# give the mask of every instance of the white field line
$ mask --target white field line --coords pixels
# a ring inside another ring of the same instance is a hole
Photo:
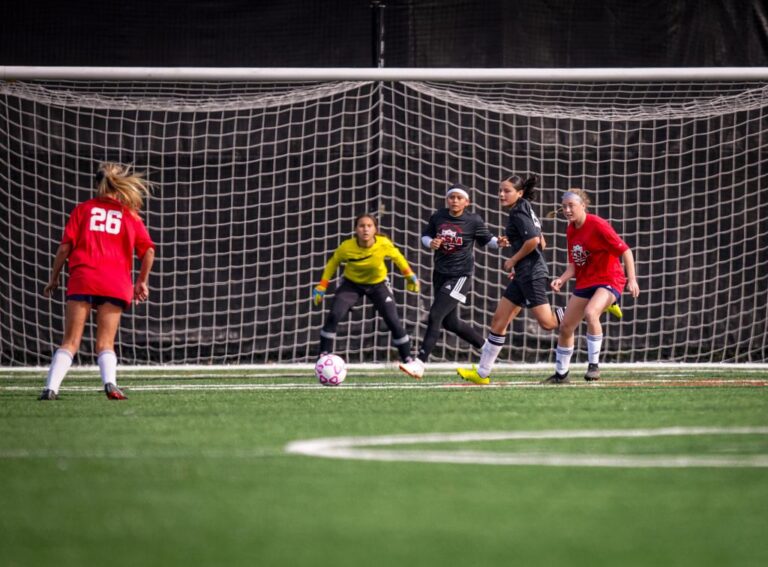
[[[134,372],[142,374],[167,374],[184,375],[188,373],[201,372],[212,375],[234,372],[244,375],[265,374],[272,372],[312,373],[314,363],[287,363],[285,364],[268,364],[216,365],[120,365],[120,372]],[[768,363],[703,363],[691,364],[672,362],[660,363],[640,362],[638,363],[607,363],[600,366],[605,370],[617,369],[630,370],[634,372],[658,372],[664,369],[672,373],[717,370],[726,373],[736,371],[768,372]],[[505,363],[497,363],[494,367],[499,374],[536,371],[540,370],[545,373],[553,369],[553,363]],[[384,363],[351,363],[347,365],[350,372],[375,372],[391,371],[399,374],[398,364]],[[427,370],[453,372],[458,367],[472,366],[473,361],[461,362],[441,362],[429,363]],[[43,373],[49,370],[47,366],[18,367],[14,366],[0,366],[0,375],[7,372],[20,373]],[[72,366],[71,372],[81,371],[98,372],[97,365]],[[574,370],[586,369],[587,363],[576,363],[571,365]]]
[[[515,466],[567,466],[623,468],[689,468],[694,467],[717,468],[748,467],[768,468],[768,455],[622,455],[535,453],[511,453],[480,451],[391,450],[369,449],[375,447],[428,443],[546,439],[644,438],[653,437],[723,435],[768,435],[768,427],[669,427],[670,428],[622,430],[564,430],[422,434],[367,437],[350,437],[328,438],[294,441],[285,446],[286,453],[323,458],[404,462],[498,465]]]
[[[62,449],[29,449],[23,448],[9,449],[0,449],[0,460],[43,459],[110,459],[119,460],[152,459],[252,459],[280,457],[285,455],[284,451],[263,449],[218,449],[202,448],[198,450],[191,450],[168,448],[149,450],[141,449],[137,450],[116,448],[92,449],[77,451]]]
[[[726,380],[705,378],[697,380],[643,379],[590,382],[577,382],[567,385],[554,386],[541,384],[537,381],[501,381],[481,386],[463,382],[450,382],[446,383],[434,382],[347,382],[335,387],[324,386],[314,381],[273,383],[237,383],[191,384],[187,383],[120,385],[125,391],[142,392],[207,391],[251,391],[274,390],[414,390],[432,389],[445,390],[477,391],[508,388],[545,388],[549,389],[576,388],[602,388],[656,386],[743,386],[768,387],[768,381],[764,380],[736,379]],[[69,385],[65,383],[60,393],[101,391],[102,385]],[[38,391],[44,386],[40,383],[33,385],[0,385],[0,391]]]

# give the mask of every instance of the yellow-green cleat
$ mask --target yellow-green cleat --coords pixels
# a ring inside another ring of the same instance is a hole
[[[605,313],[606,312],[614,316],[615,318],[620,319],[624,316],[621,309],[618,304],[619,303],[614,303],[605,309]]]
[[[486,385],[490,384],[490,377],[481,377],[474,366],[471,368],[457,368],[457,374],[463,379],[467,381],[472,382],[479,385]]]

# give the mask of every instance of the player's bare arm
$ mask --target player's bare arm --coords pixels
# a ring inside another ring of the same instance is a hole
[[[637,298],[641,292],[636,277],[636,272],[634,258],[631,249],[627,249],[622,255],[622,259],[627,277],[627,288],[634,299]]]
[[[559,292],[564,284],[570,279],[572,278],[575,273],[575,266],[570,262],[567,267],[565,272],[560,276],[552,281],[550,285],[555,292]]]
[[[58,289],[59,284],[60,274],[67,259],[71,251],[72,247],[70,243],[62,243],[58,248],[54,260],[51,275],[48,283],[44,288],[43,293],[45,297],[50,297],[55,290]]]
[[[155,258],[155,249],[150,248],[144,254],[139,275],[134,286],[134,301],[137,303],[141,301],[145,301],[148,297],[149,293],[148,283],[148,277]]]

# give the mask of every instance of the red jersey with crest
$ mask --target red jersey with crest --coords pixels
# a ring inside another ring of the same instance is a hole
[[[80,204],[73,210],[66,225],[61,243],[70,243],[72,247],[69,257],[69,276],[67,295],[80,294],[106,296],[124,300],[129,305],[133,298],[133,284],[131,275],[134,249],[140,260],[149,248],[155,247],[141,218],[116,200],[108,197],[97,197]]]
[[[575,289],[583,289],[599,285],[609,285],[621,293],[626,283],[626,278],[619,258],[629,247],[617,234],[608,222],[596,215],[588,214],[584,223],[579,229],[572,223],[568,224],[567,235],[569,262],[575,266]]]

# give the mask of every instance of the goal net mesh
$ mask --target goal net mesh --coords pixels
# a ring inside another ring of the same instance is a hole
[[[45,365],[62,339],[67,275],[52,301],[41,296],[67,216],[76,204],[93,196],[94,174],[99,161],[131,162],[156,185],[143,216],[158,249],[150,284],[150,300],[125,312],[117,340],[121,362],[129,364],[233,364],[310,362],[318,355],[319,330],[339,279],[331,284],[323,309],[312,307],[311,291],[332,251],[353,233],[353,218],[364,211],[378,214],[381,228],[401,249],[423,282],[421,295],[408,294],[396,268],[390,277],[401,317],[416,346],[422,336],[431,299],[432,253],[421,246],[420,233],[432,212],[443,205],[446,186],[456,181],[472,187],[472,210],[481,214],[495,234],[502,231],[507,214],[498,207],[498,180],[510,173],[538,173],[541,182],[534,208],[542,220],[551,275],[561,274],[567,263],[564,219],[545,219],[567,188],[582,187],[592,196],[591,211],[607,219],[634,251],[642,296],[622,298],[623,320],[604,320],[603,362],[768,362],[768,222],[768,90],[766,83],[700,82],[503,83],[362,81],[271,83],[0,81],[0,259],[0,365]],[[351,362],[390,362],[397,358],[387,328],[367,301],[362,301],[338,329],[335,351]],[[472,295],[459,315],[485,333],[507,281],[502,252],[479,249]],[[512,323],[500,360],[511,362],[552,362],[556,334],[542,331],[525,312]],[[445,333],[430,360],[463,361],[477,357],[469,345]],[[78,361],[92,364],[95,329],[89,321]],[[577,360],[586,360],[584,330],[577,332]],[[551,302],[564,307],[569,294],[551,294]]]

